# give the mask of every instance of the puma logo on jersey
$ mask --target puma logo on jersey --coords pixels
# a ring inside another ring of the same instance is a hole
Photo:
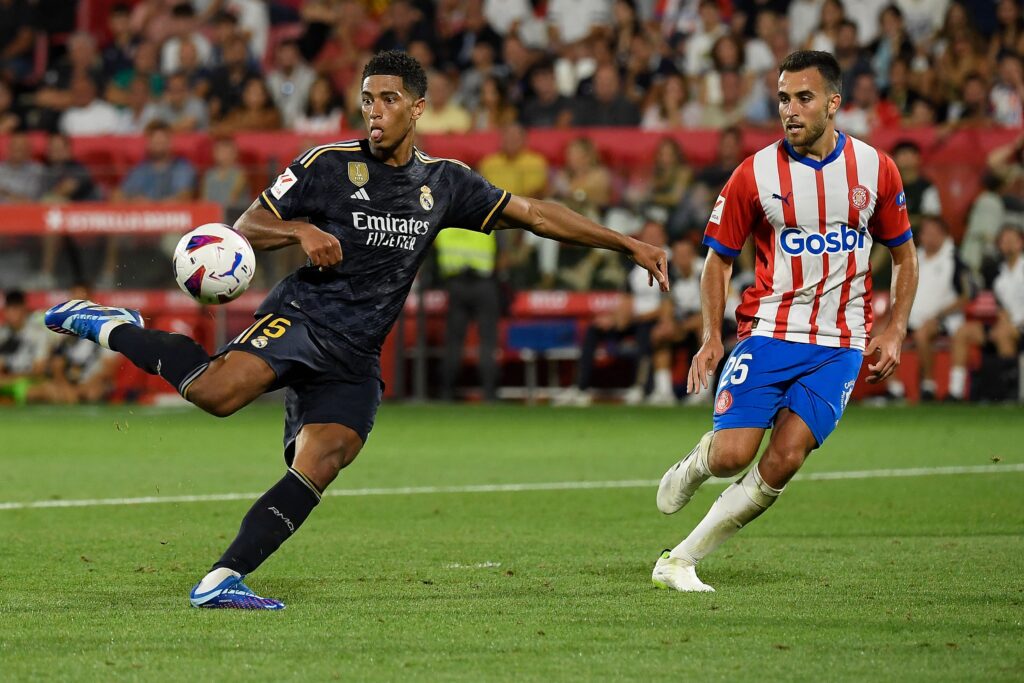
[[[358,199],[366,201],[371,200],[365,188],[360,188],[354,193],[349,197],[353,199]]]
[[[792,191],[783,196],[776,193],[772,193],[772,198],[780,201],[784,204],[788,206],[789,205],[789,201],[792,196]]]

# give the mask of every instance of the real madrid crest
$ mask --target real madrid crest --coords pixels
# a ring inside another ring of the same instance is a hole
[[[434,205],[434,201],[429,187],[425,185],[421,187],[421,193],[419,199],[421,207],[426,211],[430,211]]]
[[[366,162],[348,162],[348,178],[356,187],[361,187],[367,183],[369,178],[368,168]]]

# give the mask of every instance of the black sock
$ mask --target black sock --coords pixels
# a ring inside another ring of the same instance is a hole
[[[244,575],[253,571],[299,528],[320,501],[320,494],[312,483],[296,470],[290,468],[285,476],[262,496],[250,509],[244,518],[237,536],[213,568],[225,567]]]
[[[158,375],[168,381],[182,395],[187,388],[208,366],[210,359],[207,351],[189,337],[159,330],[145,329],[129,324],[121,324],[110,332],[108,343],[111,349],[124,355],[141,369],[151,374]]]

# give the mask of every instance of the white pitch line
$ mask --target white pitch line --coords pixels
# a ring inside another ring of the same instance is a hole
[[[342,497],[355,497],[401,495],[485,493],[640,488],[658,486],[659,480],[617,480],[613,481],[579,481],[414,487],[339,489],[327,491],[325,496]],[[257,499],[264,492],[193,495],[95,499],[49,500],[0,503],[0,511],[9,510],[143,505],[147,504],[217,502]],[[955,466],[822,472],[799,474],[793,480],[806,481],[820,481],[915,477],[942,475],[994,474],[1024,472],[1024,464],[995,464],[976,466]],[[710,484],[729,484],[733,479],[711,479]]]

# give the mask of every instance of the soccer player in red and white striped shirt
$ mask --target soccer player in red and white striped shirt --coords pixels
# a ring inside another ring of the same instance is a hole
[[[691,365],[687,388],[691,393],[706,385],[724,355],[721,333],[724,302],[733,262],[749,236],[755,242],[756,280],[745,292],[737,313],[740,341],[727,360],[716,391],[713,431],[706,433],[690,453],[665,473],[656,497],[659,509],[669,515],[683,507],[706,478],[736,476],[753,462],[767,428],[773,429],[766,450],[756,465],[720,496],[690,535],[658,560],[652,577],[657,586],[684,591],[712,591],[695,574],[696,564],[772,504],[812,450],[820,446],[840,421],[865,356],[874,360],[868,382],[881,382],[896,370],[917,283],[918,269],[900,177],[893,161],[867,144],[835,130],[834,117],[841,104],[839,64],[828,52],[800,51],[789,55],[780,66],[778,104],[785,137],[742,161],[716,201],[703,238],[709,250],[701,284],[704,342]],[[888,327],[872,339],[870,249],[876,240],[889,248],[893,259],[892,314]]]

